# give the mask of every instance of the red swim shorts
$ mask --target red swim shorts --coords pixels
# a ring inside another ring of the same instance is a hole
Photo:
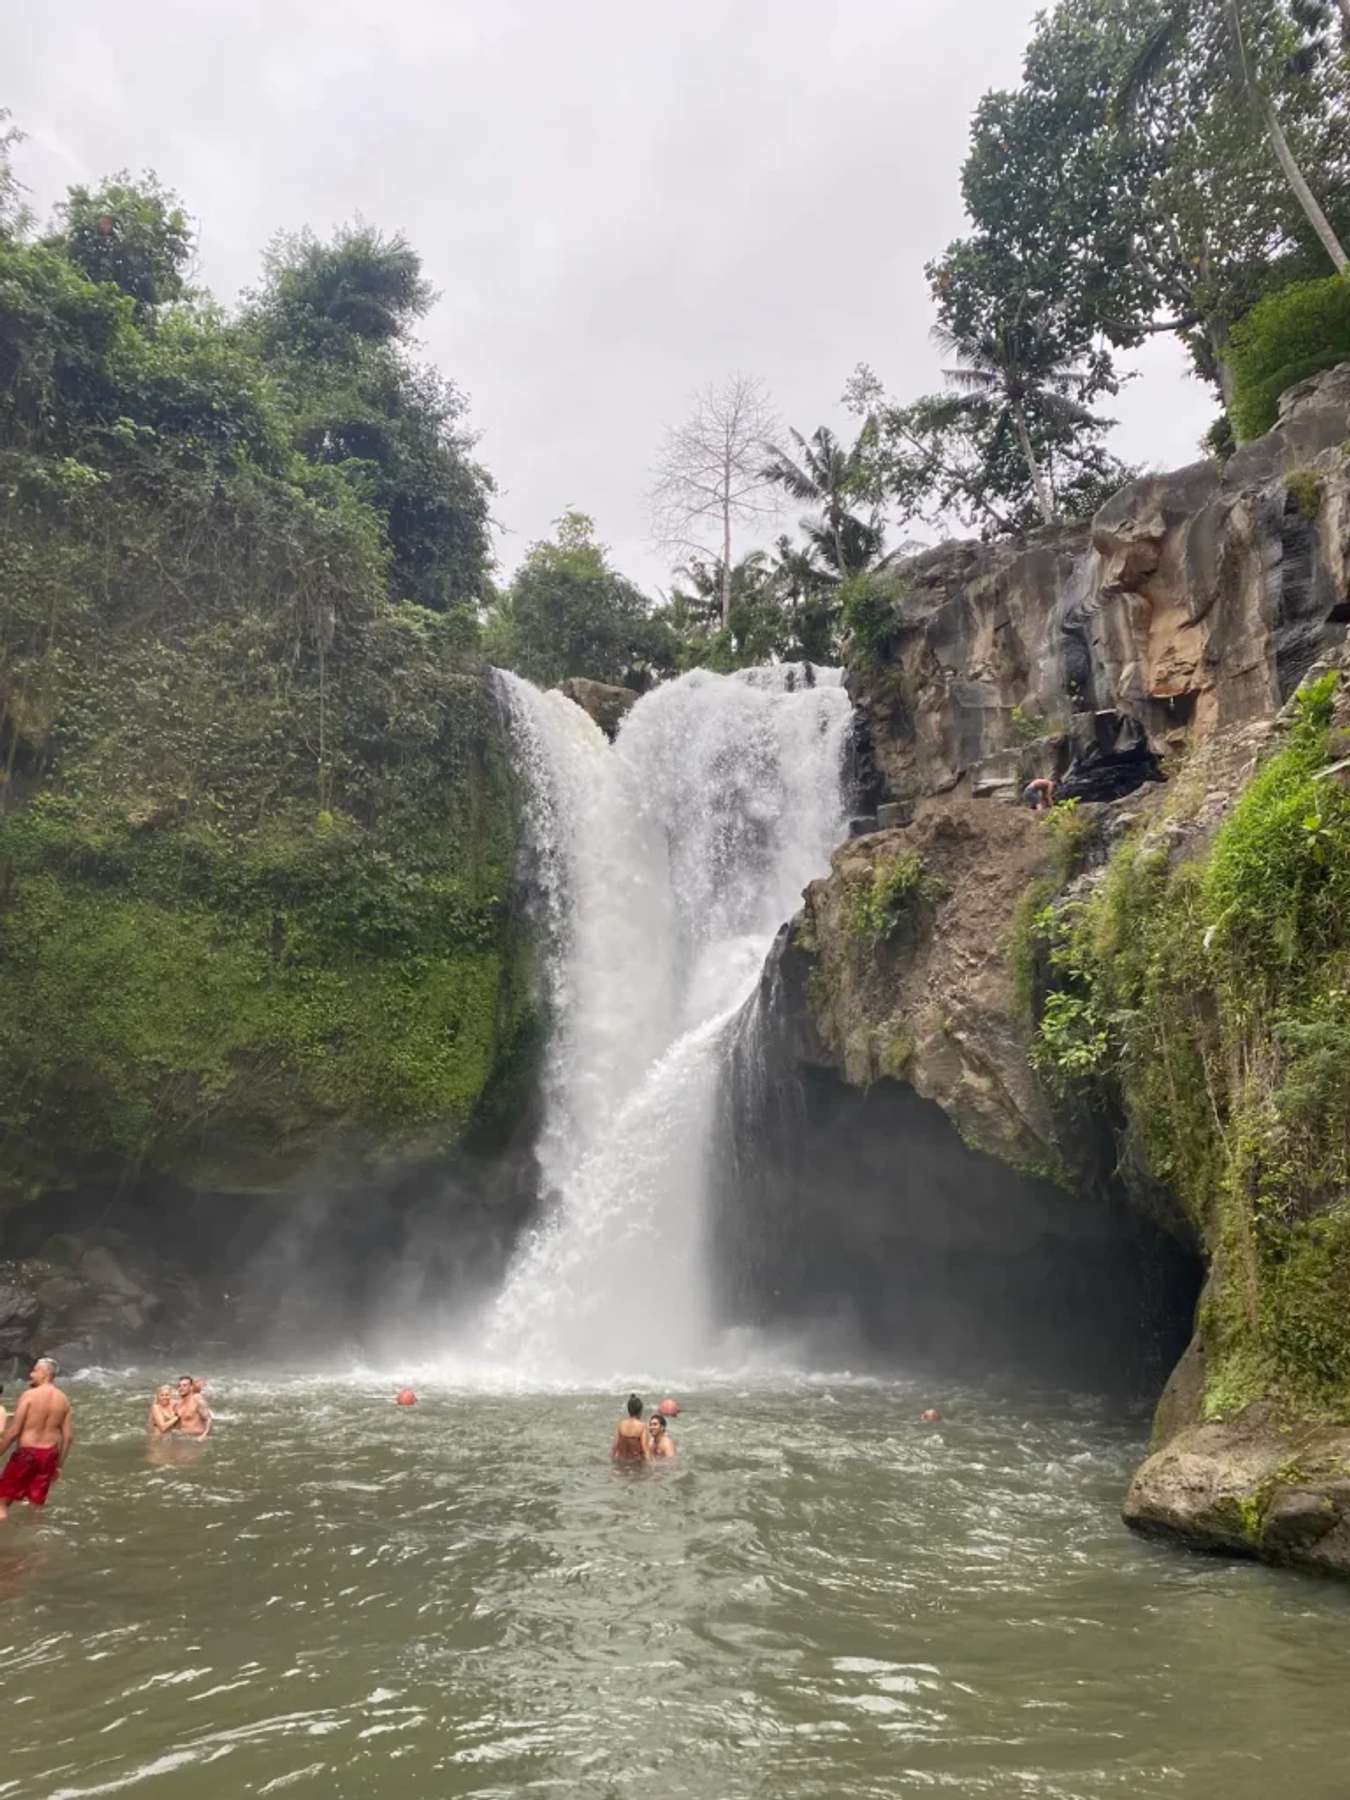
[[[52,1484],[59,1476],[59,1448],[18,1447],[0,1474],[0,1500],[8,1502],[23,1500],[40,1507],[45,1504]]]

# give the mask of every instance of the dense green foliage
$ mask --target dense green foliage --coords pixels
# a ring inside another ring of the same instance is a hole
[[[1165,849],[1127,840],[1091,901],[1039,917],[1056,978],[1040,1016],[1037,1056],[1041,1068],[1060,1081],[1105,1080],[1119,1091],[1150,1171],[1177,1194],[1213,1257],[1203,1316],[1211,1412],[1227,1412],[1265,1393],[1308,1411],[1350,1417],[1350,1342],[1343,1328],[1350,1297],[1350,791],[1326,775],[1334,676],[1307,689],[1290,739],[1251,783],[1205,859],[1171,866]]]
[[[1276,422],[1280,394],[1298,381],[1350,358],[1350,278],[1333,276],[1320,280],[1294,284],[1266,297],[1236,326],[1232,334],[1234,393],[1231,414],[1236,435],[1241,441],[1263,434]]]
[[[287,246],[239,321],[181,287],[188,240],[181,207],[155,183],[116,178],[97,190],[73,189],[49,240],[0,234],[0,980],[0,1188],[23,1189],[141,1165],[218,1170],[224,1180],[283,1164],[339,1129],[361,1145],[453,1142],[529,1026],[523,954],[508,913],[517,801],[494,699],[478,666],[466,660],[485,560],[486,481],[464,457],[445,390],[405,359],[401,332],[427,299],[412,251],[364,232]]]
[[[545,687],[572,676],[645,687],[656,672],[669,671],[674,661],[674,643],[667,625],[652,616],[647,600],[635,586],[611,567],[606,548],[595,540],[593,520],[571,510],[558,521],[556,540],[536,543],[490,611],[484,646],[492,660]]]
[[[381,523],[389,552],[389,594],[455,616],[463,642],[471,642],[489,560],[488,503],[492,483],[470,456],[471,441],[463,429],[464,398],[434,370],[413,363],[406,348],[412,329],[434,300],[410,245],[364,226],[346,229],[325,245],[305,234],[278,239],[267,257],[264,282],[246,312],[242,327],[284,397],[292,441],[309,463],[333,468]]]
[[[872,486],[903,515],[937,523],[956,520],[987,535],[1024,531],[1051,518],[1088,518],[1131,474],[1105,448],[1106,421],[1094,403],[1118,391],[1117,355],[1164,331],[1181,337],[1201,374],[1232,399],[1234,327],[1263,295],[1329,269],[1350,226],[1350,62],[1339,12],[1326,0],[1061,0],[1038,15],[1018,87],[987,93],[976,110],[962,184],[972,230],[928,266],[938,340],[952,360],[945,392],[889,399],[872,371],[862,364],[846,387],[845,402],[871,422]],[[1247,430],[1264,429],[1273,418],[1269,396],[1244,415]],[[1277,155],[1277,139],[1306,182],[1312,199],[1300,194]],[[1310,346],[1288,379],[1310,372],[1329,345]]]
[[[927,872],[923,859],[917,852],[907,851],[877,861],[867,881],[858,885],[851,894],[850,927],[855,936],[872,945],[887,942],[906,928],[913,929],[923,915],[923,910],[941,898],[942,890],[936,877]]]
[[[59,212],[62,228],[53,243],[66,259],[94,283],[110,283],[132,298],[141,316],[156,306],[181,299],[185,292],[184,270],[192,253],[193,237],[185,211],[174,197],[151,174],[136,182],[124,170],[92,190],[82,185],[72,186]]]
[[[1069,353],[1103,336],[1113,347],[1131,347],[1159,328],[1175,330],[1190,347],[1201,374],[1217,379],[1231,327],[1261,294],[1298,275],[1326,269],[1326,258],[1272,150],[1263,103],[1267,98],[1324,208],[1341,224],[1350,216],[1350,136],[1346,130],[1347,76],[1333,41],[1310,40],[1306,21],[1316,9],[1296,0],[1241,0],[1242,51],[1234,44],[1232,9],[1218,0],[1061,0],[1038,19],[1019,88],[987,94],[977,110],[962,184],[975,233],[950,247],[931,272],[942,323],[962,330],[1029,297]]]

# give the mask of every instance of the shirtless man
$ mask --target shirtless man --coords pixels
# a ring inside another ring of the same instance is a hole
[[[39,1508],[45,1504],[52,1482],[56,1480],[73,1443],[72,1406],[55,1384],[56,1364],[44,1356],[33,1365],[28,1390],[21,1396],[12,1421],[0,1436],[0,1455],[18,1442],[0,1477],[0,1522],[7,1518],[11,1503],[22,1499]]]
[[[169,1384],[165,1384],[158,1389],[150,1408],[148,1423],[152,1436],[161,1437],[179,1428],[180,1422],[174,1403],[173,1390]]]
[[[675,1444],[669,1433],[665,1417],[658,1410],[651,1415],[648,1427],[653,1459],[673,1459],[677,1455]]]
[[[610,1455],[612,1462],[651,1462],[653,1453],[650,1437],[642,1416],[644,1410],[641,1398],[631,1393],[627,1402],[626,1415],[618,1424]]]
[[[197,1382],[189,1375],[180,1376],[177,1386],[177,1426],[185,1437],[204,1438],[211,1431],[212,1417],[201,1397],[202,1384]]]

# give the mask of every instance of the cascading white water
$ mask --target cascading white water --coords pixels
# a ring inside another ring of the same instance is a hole
[[[842,769],[850,709],[837,671],[765,669],[725,677],[698,670],[643,697],[625,721],[613,747],[574,703],[503,673],[517,756],[530,791],[527,821],[541,903],[553,1026],[545,1067],[545,1122],[538,1154],[550,1201],[545,1220],[521,1248],[487,1323],[483,1349],[491,1366],[529,1380],[598,1381],[696,1365],[708,1354],[709,1329],[702,1244],[705,1165],[727,1025],[751,993],[776,930],[797,907],[804,883],[824,870],[843,829]]]

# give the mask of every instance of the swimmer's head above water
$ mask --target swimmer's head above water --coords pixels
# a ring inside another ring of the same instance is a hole
[[[649,1430],[654,1440],[659,1438],[666,1430],[666,1419],[658,1412],[653,1412],[649,1421]]]
[[[641,1419],[644,1409],[643,1402],[639,1396],[630,1393],[627,1402],[627,1412],[629,1417]]]

